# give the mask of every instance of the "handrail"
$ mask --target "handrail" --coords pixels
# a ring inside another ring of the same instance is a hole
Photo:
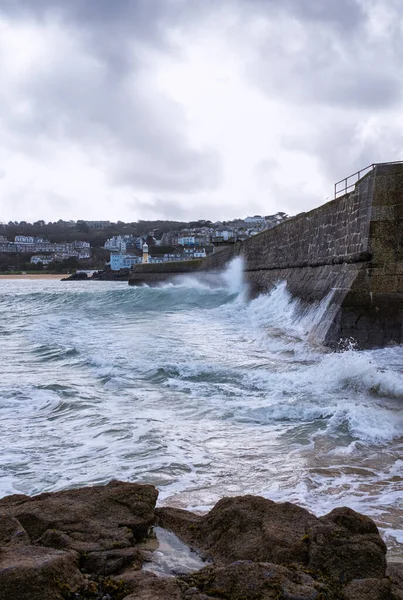
[[[403,164],[403,161],[389,161],[391,162],[374,163],[362,169],[347,177],[342,179],[334,184],[334,197],[335,199],[339,196],[347,194],[350,189],[355,187],[355,186],[362,177],[366,175],[377,166],[382,165]],[[350,184],[347,182],[354,177],[357,177],[357,180]],[[339,190],[338,187],[341,183],[343,185]]]

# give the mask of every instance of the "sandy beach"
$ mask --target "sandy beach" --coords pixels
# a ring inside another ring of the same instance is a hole
[[[38,279],[55,280],[60,280],[69,275],[63,274],[30,274],[26,274],[4,275],[0,275],[0,280],[23,279],[34,280]]]

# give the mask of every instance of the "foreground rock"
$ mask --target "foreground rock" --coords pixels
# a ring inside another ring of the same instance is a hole
[[[140,569],[143,561],[141,555],[133,546],[145,537],[154,520],[154,509],[158,493],[152,486],[118,482],[112,482],[106,486],[86,488],[38,495],[32,498],[20,495],[12,496],[0,500],[0,600],[57,600],[65,597],[68,591],[80,585],[85,587],[84,572],[107,576],[121,572],[129,565],[134,569]],[[8,590],[20,590],[13,595]]]
[[[284,564],[297,563],[313,571],[322,573],[335,582],[343,584],[355,578],[385,577],[386,561],[386,546],[380,537],[375,523],[370,519],[347,508],[336,509],[324,517],[317,518],[306,510],[290,503],[279,504],[260,497],[245,496],[233,498],[224,498],[205,516],[199,516],[179,509],[165,508],[157,509],[156,513],[160,525],[174,532],[191,546],[199,550],[208,558],[220,564],[226,564],[239,560],[248,560]]]
[[[158,493],[153,486],[116,482],[106,485],[44,494],[31,498],[17,494],[0,500],[0,600],[211,600],[215,599],[238,600],[403,600],[403,566],[391,564],[386,572],[386,549],[372,520],[347,508],[340,508],[319,519],[301,507],[289,503],[277,504],[263,498],[250,496],[223,499],[207,514],[202,516],[174,508],[155,508]],[[175,577],[159,577],[141,568],[150,555],[138,546],[154,523],[169,530],[212,562],[201,570],[181,576],[181,564],[175,567]]]
[[[73,554],[54,549],[31,546],[20,546],[16,548],[10,547],[1,549],[0,556],[0,598],[10,600],[21,600],[28,599],[57,600],[65,597],[65,592],[78,587],[85,585],[85,581],[78,567],[78,557]]]
[[[87,553],[129,547],[144,538],[154,521],[154,509],[158,494],[157,490],[152,486],[118,482],[112,482],[105,486],[84,488],[59,492],[42,494],[31,498],[26,496],[11,496],[0,500],[0,520],[11,517],[20,525],[22,533],[16,536],[13,532],[8,541],[3,539],[9,546],[23,535],[28,537],[30,543],[61,549],[69,549]]]

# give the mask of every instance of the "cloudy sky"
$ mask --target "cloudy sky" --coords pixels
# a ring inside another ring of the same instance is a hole
[[[198,219],[222,219],[284,211],[293,214],[315,207],[332,197],[333,182],[372,162],[403,159],[403,117],[402,102],[403,16],[400,0],[167,0],[0,0],[0,221],[18,220],[101,219],[134,221],[141,218]]]

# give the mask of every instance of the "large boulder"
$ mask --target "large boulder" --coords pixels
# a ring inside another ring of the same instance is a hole
[[[8,516],[0,516],[0,546],[30,545],[30,540],[28,534],[22,526],[20,522],[16,518]]]
[[[387,577],[391,580],[392,588],[393,600],[403,600],[403,562],[393,562],[388,564],[386,572]]]
[[[191,546],[202,552],[207,558],[221,564],[227,564],[237,560],[248,560],[279,564],[298,563],[313,571],[325,574],[329,578],[343,584],[355,578],[381,578],[385,576],[386,562],[386,548],[373,521],[347,508],[336,509],[324,517],[318,518],[302,508],[289,503],[278,504],[260,497],[244,496],[220,500],[206,516],[197,516],[181,509],[161,508],[156,511],[159,524],[175,533]]]
[[[84,584],[84,580],[78,568],[78,558],[76,553],[32,546],[12,546],[0,548],[0,600],[63,600],[67,593]]]
[[[220,599],[237,600],[316,600],[322,598],[328,600],[341,600],[339,590],[327,582],[315,579],[309,574],[298,568],[287,568],[279,565],[249,561],[237,561],[230,564],[218,566],[211,565],[190,575],[179,577],[174,579],[157,577],[148,573],[137,573],[129,579],[124,579],[126,585],[131,588],[131,593],[124,600],[216,600]]]
[[[318,600],[323,597],[329,600],[335,600],[340,598],[338,590],[327,583],[315,579],[309,574],[300,569],[286,567],[269,563],[261,563],[250,561],[237,561],[228,565],[207,567],[190,576],[183,577],[182,581],[189,587],[183,590],[183,598],[195,600],[223,598],[234,600],[275,600],[279,599],[294,600]]]
[[[202,551],[208,558],[220,563],[227,563],[239,560],[249,560],[278,563],[299,562],[306,564],[308,560],[308,546],[305,539],[307,532],[317,521],[316,517],[303,508],[287,502],[282,505],[257,496],[243,496],[231,498],[225,498],[219,501],[209,513],[203,517],[194,515],[185,510],[164,508],[157,509],[156,513],[161,526],[170,529],[189,544]]]
[[[124,600],[183,600],[182,588],[178,580],[173,578],[162,578],[150,573],[144,572],[140,572],[123,580],[131,590],[130,594],[126,596]]]
[[[317,524],[310,527],[308,532],[309,560],[309,567],[343,583],[354,579],[381,578],[385,577],[386,567],[386,546],[379,534],[377,527],[371,519],[348,508],[344,507],[336,509],[323,517],[319,518]]]
[[[81,556],[80,567],[83,572],[105,576],[115,575],[121,573],[128,568],[132,571],[140,570],[144,561],[141,553],[135,547],[126,548],[87,553]]]
[[[98,486],[38,495],[31,498],[19,495],[0,500],[0,525],[2,519],[14,519],[21,527],[21,535],[27,535],[31,543],[63,549],[72,549],[82,553],[129,547],[145,537],[154,520],[154,509],[158,493],[153,486],[113,481],[105,486]],[[16,539],[18,526],[16,524]]]
[[[343,590],[344,600],[392,600],[392,588],[391,581],[387,578],[380,579],[372,578],[366,579],[353,579]]]

